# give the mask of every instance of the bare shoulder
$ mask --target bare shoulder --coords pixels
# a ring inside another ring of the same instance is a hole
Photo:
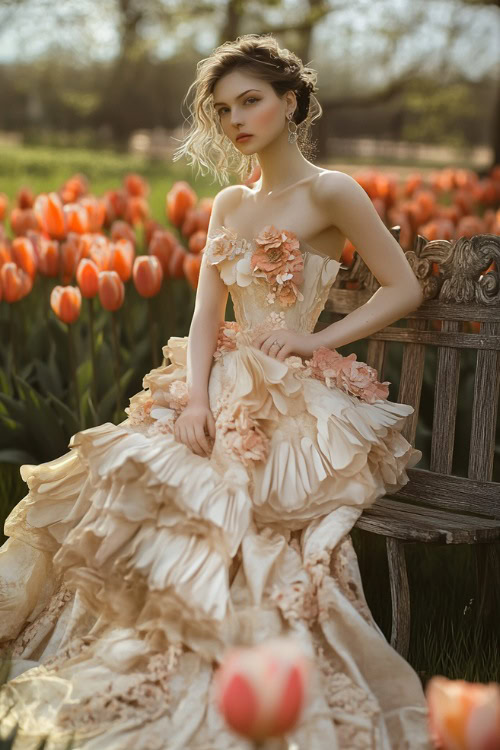
[[[325,170],[313,184],[314,198],[317,202],[331,205],[332,200],[337,202],[341,197],[344,200],[357,199],[361,195],[366,194],[364,190],[355,179],[348,174],[337,170]]]
[[[214,207],[216,206],[218,212],[222,219],[224,219],[225,215],[236,207],[243,198],[245,186],[238,184],[230,185],[221,189],[216,195],[214,199]]]

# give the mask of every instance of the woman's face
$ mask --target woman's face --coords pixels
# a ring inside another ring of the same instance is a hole
[[[286,129],[286,113],[293,110],[293,93],[287,92],[281,100],[269,83],[241,70],[235,70],[220,78],[213,90],[214,105],[222,131],[242,153],[249,155],[263,149]],[[246,133],[251,136],[237,141],[238,135]]]

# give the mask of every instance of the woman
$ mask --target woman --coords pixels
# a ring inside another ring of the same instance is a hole
[[[200,750],[249,747],[224,727],[210,699],[212,672],[229,644],[253,644],[278,635],[294,635],[316,662],[317,673],[311,700],[301,724],[291,738],[303,750],[427,748],[426,707],[419,679],[409,665],[389,646],[368,610],[349,533],[364,507],[409,481],[404,469],[422,457],[399,433],[413,407],[387,401],[387,383],[379,383],[365,364],[358,369],[332,350],[365,336],[416,309],[421,301],[420,287],[399,246],[381,222],[364,191],[348,175],[318,168],[304,157],[309,124],[320,109],[313,94],[316,74],[270,36],[245,35],[218,48],[197,66],[192,128],[176,153],[225,180],[231,168],[244,177],[258,160],[262,175],[257,186],[233,185],[220,191],[214,201],[189,338],[170,338],[163,354],[171,361],[145,375],[144,390],[132,397],[126,421],[85,430],[73,436],[68,453],[52,462],[20,469],[31,491],[7,518],[6,533],[11,536],[0,553],[2,638],[14,655],[14,676],[0,693],[0,708],[11,709],[3,727],[19,722],[26,737],[48,732],[61,741],[74,732],[81,748],[115,750],[138,747]],[[350,238],[382,286],[367,304],[318,333],[312,333],[338,271],[345,237]],[[237,323],[223,323],[228,291],[232,295]]]

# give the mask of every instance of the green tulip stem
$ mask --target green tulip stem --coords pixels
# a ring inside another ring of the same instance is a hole
[[[119,347],[119,342],[117,326],[117,311],[111,311],[112,337],[114,369],[116,388],[116,405],[118,414],[121,410],[121,400],[120,373],[121,369]]]
[[[92,397],[94,408],[97,408],[97,367],[95,345],[94,324],[95,326],[94,309],[94,302],[93,298],[87,298],[87,303],[89,315],[89,330],[91,354],[92,370]]]
[[[78,383],[76,365],[76,360],[73,325],[68,323],[68,347],[71,376],[73,383],[74,396],[76,408],[76,412],[80,429],[83,429],[80,406],[80,400]]]
[[[149,323],[151,346],[153,368],[159,367],[158,349],[157,342],[157,323],[155,319],[153,308],[153,298],[148,298],[148,311]]]
[[[14,310],[14,303],[9,303],[9,320],[10,340],[10,344],[12,356],[12,371],[13,375],[17,375],[17,357],[16,334],[16,314]]]
[[[166,334],[165,341],[166,342],[170,336],[175,334],[175,316],[173,294],[173,286],[172,279],[168,277],[165,277],[163,282],[162,291],[162,296],[164,303],[167,336]]]

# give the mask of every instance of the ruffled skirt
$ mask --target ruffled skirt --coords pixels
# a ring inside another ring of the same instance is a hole
[[[386,641],[367,607],[349,532],[362,511],[385,493],[396,491],[409,480],[404,470],[422,457],[400,434],[412,407],[380,399],[371,404],[311,377],[298,356],[279,362],[252,346],[242,331],[218,353],[210,375],[209,398],[217,429],[210,457],[200,457],[172,437],[173,423],[186,404],[186,338],[171,338],[163,352],[171,361],[145,375],[143,389],[131,399],[127,420],[118,425],[109,423],[74,434],[68,453],[48,463],[20,468],[30,492],[11,512],[4,527],[9,539],[0,550],[0,643],[12,659],[11,679],[0,691],[0,736],[19,721],[24,748],[36,747],[37,738],[49,733],[56,748],[73,735],[76,748],[114,750],[142,747],[152,750],[243,750],[251,746],[226,728],[214,708],[210,688],[213,671],[229,644],[250,645],[281,634],[297,637],[317,666],[311,697],[300,725],[290,737],[301,750],[376,750],[429,748],[426,704],[418,676]]]

